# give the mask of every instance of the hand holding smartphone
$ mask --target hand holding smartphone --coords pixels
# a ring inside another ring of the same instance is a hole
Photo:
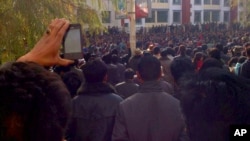
[[[66,32],[64,36],[62,44],[63,48],[63,52],[64,56],[65,59],[69,59],[74,60],[83,58],[82,45],[83,47],[83,39],[81,25],[79,24],[70,24],[69,27]]]

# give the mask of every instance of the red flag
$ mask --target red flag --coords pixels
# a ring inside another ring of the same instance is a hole
[[[136,18],[143,18],[148,17],[148,13],[147,10],[143,10],[140,6],[136,4],[135,7]]]

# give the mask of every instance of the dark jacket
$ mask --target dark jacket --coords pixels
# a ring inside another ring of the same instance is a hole
[[[69,128],[67,132],[66,137],[69,141],[111,141],[111,137],[114,123],[116,110],[119,104],[122,100],[122,98],[114,93],[114,90],[106,84],[102,83],[97,83],[95,84],[86,84],[86,87],[81,91],[79,93],[72,101],[73,105],[73,112],[72,119],[70,123]]]
[[[115,86],[118,82],[119,84],[120,79],[119,81],[120,78],[119,69],[117,66],[118,65],[112,64],[107,64],[108,72],[107,70],[108,80],[107,81],[113,86]]]
[[[139,92],[121,102],[119,108],[117,115],[112,137],[112,141],[176,141],[183,140],[180,138],[186,138],[185,134],[182,136],[185,126],[184,120],[180,108],[179,101],[169,94],[165,93],[162,89],[159,81],[153,81],[151,82],[145,82],[139,87]]]
[[[119,83],[115,86],[115,88],[117,92],[117,94],[121,96],[121,97],[125,99],[130,96],[137,92],[139,88],[139,85],[133,82],[133,80],[126,80],[126,81]]]

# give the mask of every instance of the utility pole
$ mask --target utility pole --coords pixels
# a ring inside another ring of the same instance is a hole
[[[130,0],[130,11],[128,12],[130,17],[130,41],[129,39],[130,43],[130,47],[132,55],[133,56],[134,56],[136,48],[136,27],[135,23],[136,25],[135,20],[136,16],[135,11],[135,0]]]

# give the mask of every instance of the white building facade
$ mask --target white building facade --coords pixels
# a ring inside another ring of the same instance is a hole
[[[241,4],[239,6],[233,7],[230,5],[230,0],[151,0],[151,17],[136,19],[137,28],[144,27],[149,27],[161,25],[167,25],[178,24],[176,25],[185,24],[199,24],[213,22],[230,24],[233,21],[240,21],[239,17]],[[107,26],[116,26],[120,28],[126,26],[124,27],[129,27],[129,19],[116,19],[115,11],[112,5],[111,0],[103,0],[106,4],[108,16],[103,19],[103,24]],[[127,0],[127,5],[129,5],[129,2],[134,0]],[[127,9],[128,13],[130,11]]]

